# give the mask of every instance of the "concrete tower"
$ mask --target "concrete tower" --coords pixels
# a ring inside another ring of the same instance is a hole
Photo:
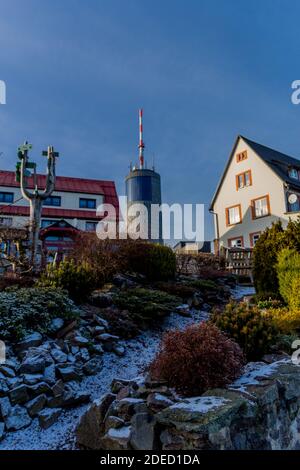
[[[154,165],[151,170],[147,168],[144,159],[144,150],[145,146],[143,140],[143,125],[142,121],[143,117],[143,110],[139,109],[139,167],[131,166],[130,171],[125,180],[128,206],[128,213],[132,204],[143,204],[147,210],[147,221],[142,216],[140,219],[142,224],[144,224],[144,230],[142,227],[142,232],[146,233],[148,239],[153,242],[159,243],[163,243],[162,234],[162,218],[160,213],[156,217],[153,213],[151,217],[151,210],[152,204],[159,205],[161,204],[161,181],[160,176],[154,169]],[[127,213],[127,220],[129,227],[132,220],[132,216]],[[155,232],[155,239],[152,238],[153,232]]]

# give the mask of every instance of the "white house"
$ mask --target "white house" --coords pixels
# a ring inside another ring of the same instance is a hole
[[[217,250],[221,247],[253,247],[262,232],[275,221],[280,219],[285,227],[290,217],[294,221],[300,214],[300,160],[250,140],[242,136],[238,136],[235,143],[211,203],[210,212],[214,214],[215,234],[215,249]]]

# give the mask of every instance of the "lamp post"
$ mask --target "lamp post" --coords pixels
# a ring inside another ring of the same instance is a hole
[[[30,235],[31,263],[35,273],[39,270],[38,252],[39,234],[43,201],[51,195],[55,187],[55,182],[56,178],[55,173],[55,160],[59,155],[59,153],[54,151],[53,147],[49,146],[47,150],[42,152],[42,155],[47,157],[47,170],[45,190],[39,192],[36,169],[36,163],[29,161],[28,152],[32,149],[32,145],[26,142],[18,148],[18,156],[20,160],[16,168],[16,178],[20,183],[20,187],[22,195],[25,199],[29,201],[30,207],[29,230]],[[28,186],[28,177],[32,176],[29,170],[33,170],[33,191],[29,191]]]

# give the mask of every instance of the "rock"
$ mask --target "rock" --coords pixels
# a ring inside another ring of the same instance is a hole
[[[7,384],[10,389],[16,388],[18,386],[23,384],[23,382],[22,377],[18,376],[20,377],[7,378],[5,379]]]
[[[189,304],[183,304],[176,307],[176,313],[177,313],[182,316],[186,317],[190,317],[191,316],[189,308]],[[192,305],[192,302],[191,303]]]
[[[53,425],[58,419],[61,414],[62,410],[53,408],[54,409],[49,409],[47,408],[43,410],[38,414],[39,426],[40,424],[41,428],[46,429]]]
[[[62,396],[64,392],[64,389],[65,385],[63,381],[62,380],[58,380],[55,384],[51,389],[54,397]]]
[[[31,397],[35,397],[39,395],[44,394],[48,395],[52,393],[52,391],[49,385],[45,382],[40,382],[35,385],[28,387],[29,394]]]
[[[39,356],[30,356],[26,358],[25,359],[21,364],[19,371],[20,374],[26,374],[43,373],[45,369],[46,363],[44,358]]]
[[[105,431],[107,431],[111,428],[119,428],[125,425],[125,422],[121,419],[115,416],[108,416],[106,420],[105,421]]]
[[[47,398],[45,394],[41,395],[40,395],[33,399],[25,405],[29,415],[32,418],[36,416],[42,410],[46,404],[47,400]]]
[[[65,407],[70,407],[77,406],[81,404],[88,403],[90,400],[91,395],[89,392],[76,388],[77,384],[75,381],[75,384],[69,383],[66,385],[65,390],[63,397],[63,402],[62,406]]]
[[[11,410],[7,418],[6,419],[5,424],[7,431],[15,431],[26,428],[27,427],[31,424],[31,419],[28,414],[26,408],[19,406],[21,405],[16,405],[15,407],[11,408]]]
[[[6,395],[7,395],[7,394],[9,390],[9,388],[7,384],[7,380],[3,378],[0,378],[0,397],[2,397]]]
[[[133,416],[131,421],[132,429],[130,443],[134,450],[153,450],[154,448],[155,434],[154,430],[155,424],[155,418],[147,413],[138,413]]]
[[[147,398],[147,404],[150,409],[154,412],[157,412],[174,404],[174,402],[165,396],[161,394],[157,393],[150,393]]]
[[[131,418],[136,412],[141,411],[145,408],[145,402],[143,399],[135,398],[124,398],[116,403],[116,407],[117,415],[126,422],[131,420]]]
[[[62,366],[58,366],[56,370],[60,378],[65,382],[73,381],[74,380],[79,381],[81,380],[81,376],[80,375],[77,371],[73,365],[69,365],[65,367]]]
[[[92,348],[92,352],[95,354],[100,355],[102,355],[104,351],[101,345],[99,344],[93,344]]]
[[[116,355],[121,357],[125,355],[125,350],[124,346],[118,345],[113,345],[113,351]]]
[[[37,332],[31,333],[33,334],[28,335],[21,341],[16,345],[16,349],[19,353],[30,348],[31,347],[36,347],[41,345],[43,340],[43,338],[41,334]]]
[[[28,386],[24,385],[19,385],[19,386],[13,389],[9,392],[10,400],[13,405],[18,404],[24,403],[28,401],[29,401]]]
[[[11,409],[11,406],[10,401],[8,397],[4,397],[0,399],[0,418],[4,421],[9,414]]]
[[[92,305],[102,308],[106,308],[112,305],[112,294],[99,291],[95,290],[90,296],[89,301]]]
[[[63,319],[58,317],[59,318],[54,318],[51,322],[48,329],[49,333],[54,335],[64,327],[64,321]]]
[[[77,354],[80,350],[81,349],[77,346],[71,346],[71,352],[73,355]]]
[[[99,334],[105,333],[105,328],[101,326],[98,326],[94,327],[92,331],[93,335],[94,336],[101,335]]]
[[[76,328],[77,324],[77,319],[76,319],[74,320],[73,320],[63,328],[56,333],[56,337],[59,338],[63,338],[69,334]]]
[[[102,449],[107,450],[126,450],[130,449],[131,426],[125,426],[120,428],[111,428],[104,436],[101,440]]]
[[[94,318],[95,323],[96,323],[100,326],[105,328],[106,329],[110,328],[109,327],[109,325],[107,321],[99,316],[100,315],[94,315],[93,320]]]
[[[110,352],[113,350],[115,343],[115,342],[119,340],[119,337],[114,335],[111,335],[107,333],[106,333],[96,336],[95,338],[96,340],[101,342],[105,351]]]
[[[3,422],[0,422],[0,441],[4,438],[5,432],[5,426]]]
[[[8,367],[4,365],[0,365],[0,371],[5,377],[12,378],[16,376],[15,371],[11,368]]]
[[[34,385],[42,381],[44,377],[43,375],[39,374],[24,374],[23,379],[24,384],[29,385],[29,386]]]
[[[63,363],[67,362],[68,355],[64,353],[64,352],[57,348],[58,349],[54,349],[51,351],[51,355],[55,362],[58,363]]]
[[[89,344],[89,340],[86,338],[80,335],[75,335],[72,339],[72,344],[81,347],[85,347]]]
[[[52,364],[45,368],[43,378],[45,382],[51,385],[53,385],[56,381],[56,368],[54,364]]]
[[[76,358],[80,358],[83,362],[85,362],[89,361],[90,357],[90,355],[87,348],[82,348],[78,353],[76,356]]]
[[[102,367],[103,362],[101,358],[97,357],[91,359],[83,365],[83,372],[87,375],[94,375],[100,371]]]
[[[63,395],[55,397],[49,397],[47,400],[47,407],[50,408],[59,408],[63,407],[64,402]]]
[[[80,420],[79,424],[76,430],[76,438],[78,444],[90,449],[97,450],[101,450],[101,439],[103,434],[104,428],[104,419],[108,409],[111,404],[115,398],[115,395],[109,393],[102,396],[99,400],[95,400],[88,409],[82,416]]]

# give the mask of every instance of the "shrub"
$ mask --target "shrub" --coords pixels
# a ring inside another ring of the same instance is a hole
[[[160,317],[171,313],[182,300],[179,298],[160,291],[141,288],[135,288],[120,292],[113,296],[113,301],[116,306],[122,310],[127,310],[131,318],[140,325],[142,325],[146,322],[152,321]]]
[[[292,312],[300,311],[300,254],[295,250],[288,249],[286,248],[281,251],[278,256],[277,272],[278,276],[279,286],[279,290],[282,297],[288,305]]]
[[[202,290],[208,290],[217,291],[219,288],[217,284],[212,280],[201,279],[197,279],[189,282],[189,285],[197,289]]]
[[[276,341],[278,331],[271,318],[264,315],[260,312],[257,306],[249,306],[245,303],[236,304],[233,302],[227,304],[223,312],[214,312],[212,320],[220,329],[234,339],[242,348],[248,360],[255,360],[260,359],[262,355],[268,352],[270,348]]]
[[[71,298],[78,303],[83,302],[91,291],[97,287],[97,280],[94,271],[88,263],[84,262],[79,262],[77,263],[73,260],[65,260],[56,265],[48,265],[46,272],[42,274],[38,284],[40,286],[44,286],[55,287],[67,290]]]
[[[192,297],[197,290],[196,288],[181,282],[160,282],[154,285],[160,290],[176,296],[179,297],[184,300],[189,298]]]
[[[284,334],[289,334],[294,332],[300,329],[300,310],[291,311],[288,307],[283,307],[281,308],[270,308],[265,311],[265,316],[272,320],[273,323],[280,332]]]
[[[258,240],[253,251],[253,270],[254,282],[257,293],[271,292],[278,295],[279,291],[279,286],[277,272],[277,257],[279,252],[284,248],[294,249],[300,252],[300,218],[296,221],[289,221],[287,227],[284,231],[280,221],[274,223],[271,227],[266,229],[261,235]]]
[[[243,354],[239,346],[233,341],[224,335],[217,327],[212,324],[204,321],[203,323],[190,326],[182,331],[177,330],[168,332],[163,338],[160,350],[149,368],[152,378],[166,380],[170,386],[174,387],[177,391],[190,396],[201,394],[211,388],[222,387],[233,381],[240,373],[243,362]]]
[[[0,333],[1,339],[6,339],[14,341],[21,339],[25,334],[31,331],[37,331],[41,333],[46,333],[51,319],[58,317],[65,319],[69,319],[76,318],[79,313],[73,302],[68,298],[67,293],[59,289],[49,288],[23,288],[0,293]]]
[[[126,266],[128,271],[135,272],[145,275],[148,280],[153,281],[162,281],[174,278],[176,270],[176,258],[174,253],[170,247],[147,242],[135,241],[130,241],[120,246],[120,251],[119,256],[123,258],[123,266]]]

